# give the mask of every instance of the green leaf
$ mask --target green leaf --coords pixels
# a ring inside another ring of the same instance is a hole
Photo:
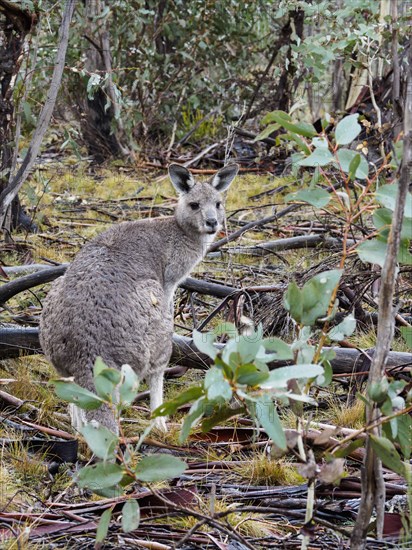
[[[354,316],[350,314],[340,323],[328,331],[328,337],[334,341],[341,341],[352,334],[356,328],[356,320]]]
[[[92,424],[88,424],[79,429],[80,430],[92,452],[99,458],[103,460],[112,459],[116,458],[114,452],[119,442],[119,438],[107,428],[103,426],[96,427]]]
[[[189,434],[191,429],[198,419],[202,417],[205,411],[206,402],[206,398],[203,396],[196,401],[192,406],[189,412],[186,416],[183,423],[181,432],[179,438],[180,443],[183,443],[187,438]]]
[[[261,346],[262,335],[256,332],[252,334],[248,335],[240,335],[237,339],[237,352],[239,353],[242,363],[246,364],[254,360]]]
[[[376,200],[383,206],[389,209],[393,212],[395,208],[395,205],[399,187],[397,184],[387,184],[382,186],[377,190],[376,195]],[[412,218],[412,193],[407,193],[404,215],[407,218]]]
[[[303,287],[301,292],[302,302],[302,312],[301,323],[306,326],[313,326],[319,318],[324,317],[326,314],[331,300],[332,294],[335,288],[339,283],[342,274],[342,270],[330,270],[319,274],[310,279]]]
[[[322,366],[315,364],[301,364],[299,365],[294,365],[275,369],[270,372],[268,379],[261,384],[262,389],[281,389],[286,388],[289,380],[296,379],[303,379],[314,378],[324,373],[324,369]]]
[[[404,477],[406,476],[406,469],[405,465],[402,461],[393,443],[385,437],[381,437],[370,435],[371,446],[375,452],[382,461],[385,466],[395,472]]]
[[[203,395],[205,390],[200,386],[192,386],[178,395],[177,397],[164,403],[152,412],[152,417],[162,416],[174,414],[179,407],[189,402],[197,399]]]
[[[345,117],[340,121],[336,127],[335,134],[335,140],[338,145],[346,145],[352,142],[358,136],[361,131],[361,127],[358,121],[359,114],[354,114]]]
[[[280,111],[272,111],[265,116],[262,120],[262,124],[266,124],[276,122],[287,130],[294,133],[307,137],[313,137],[317,135],[317,131],[312,124],[304,122],[299,122],[293,123],[291,117],[286,112]]]
[[[268,138],[273,132],[277,131],[280,127],[280,125],[276,123],[272,124],[270,124],[252,140],[255,142]]]
[[[303,311],[303,304],[302,295],[301,291],[294,281],[289,284],[287,290],[284,295],[283,300],[285,308],[289,312],[291,316],[297,323],[301,322]]]
[[[362,180],[367,179],[369,171],[368,163],[364,156],[357,152],[349,149],[339,149],[337,153],[337,158],[342,171],[349,174],[351,170],[351,166],[354,161],[355,157],[360,156],[361,160],[360,159],[359,165],[355,173],[355,178]]]
[[[358,152],[353,158],[350,163],[348,172],[349,180],[352,181],[356,178],[356,174],[361,162],[362,157]]]
[[[179,458],[169,454],[153,454],[155,455],[146,456],[136,465],[135,472],[136,476],[140,481],[149,482],[155,482],[178,477],[185,471],[187,467],[186,463]]]
[[[112,513],[112,508],[107,508],[103,513],[100,518],[99,523],[97,528],[95,542],[98,544],[103,542],[107,535]]]
[[[351,454],[352,453],[357,449],[364,446],[365,443],[363,439],[359,439],[354,441],[343,447],[338,448],[337,450],[333,452],[333,456],[337,458],[344,458]]]
[[[132,404],[136,397],[139,387],[139,380],[137,375],[133,369],[130,365],[125,364],[121,368],[121,382],[119,388],[119,393],[120,403],[126,406]]]
[[[200,352],[204,353],[214,360],[216,357],[218,352],[214,345],[215,337],[214,333],[201,333],[195,330],[193,332],[193,341],[196,347]]]
[[[218,400],[222,400],[227,401],[231,399],[232,395],[232,390],[230,385],[224,377],[223,372],[219,367],[213,366],[207,371],[204,381],[204,386],[207,392],[207,398],[211,401]]]
[[[412,327],[410,326],[406,326],[408,327],[401,327],[400,330],[402,336],[408,347],[408,348],[412,350]]]
[[[293,352],[288,344],[282,340],[276,337],[270,337],[262,340],[262,344],[266,351],[271,352],[270,356],[275,356],[269,360],[291,360],[294,357]],[[262,356],[258,356],[260,360]]]
[[[312,144],[314,148],[319,148],[328,149],[329,147],[328,140],[324,137],[314,137],[312,141]]]
[[[249,386],[254,386],[258,385],[262,382],[267,379],[269,375],[267,372],[263,372],[259,371],[255,365],[251,364],[246,364],[239,367],[236,372],[236,379],[235,379],[237,383]]]
[[[299,149],[307,155],[311,155],[311,150],[305,140],[302,138],[297,134],[292,132],[289,132],[286,134],[290,141],[295,143]]]
[[[411,441],[412,427],[412,417],[407,413],[397,418],[398,422],[398,431],[396,439],[400,446],[403,455],[406,460],[410,461],[412,440]]]
[[[317,377],[316,381],[316,385],[323,387],[327,387],[332,381],[333,377],[333,369],[331,364],[329,360],[326,360],[321,357],[320,360],[324,369],[323,373]]]
[[[97,358],[94,367],[94,384],[98,395],[104,399],[109,399],[115,402],[116,400],[115,389],[120,382],[121,378],[121,374],[118,370],[106,367],[101,358]]]
[[[280,449],[285,450],[287,447],[285,434],[278,415],[271,398],[268,394],[264,394],[253,400],[247,400],[247,404],[257,422],[260,424],[267,434]]]
[[[287,113],[283,111],[277,110],[270,112],[264,116],[261,122],[262,126],[273,122],[277,122],[279,120],[289,122],[287,121],[291,122],[291,116]]]
[[[312,188],[314,189],[301,190],[297,192],[289,194],[285,197],[285,201],[301,201],[306,202],[313,206],[317,208],[323,208],[329,203],[331,199],[331,195],[325,190],[321,188]]]
[[[412,265],[412,256],[410,252],[409,251],[409,240],[401,240],[397,259],[400,264],[407,265]]]
[[[238,336],[238,332],[235,324],[230,322],[224,322],[220,323],[214,328],[213,333],[217,336],[227,335],[231,338],[235,338]]]
[[[140,521],[140,509],[137,500],[133,499],[127,500],[122,509],[122,518],[121,523],[123,532],[128,533],[138,528]]]
[[[61,380],[52,380],[55,390],[56,395],[61,399],[75,404],[79,407],[86,410],[93,410],[99,408],[104,401],[93,393],[72,382],[69,382]]]
[[[328,164],[333,161],[334,157],[328,149],[321,148],[317,148],[307,157],[297,162],[298,166],[306,166],[311,167],[324,166]]]
[[[86,466],[79,471],[76,481],[80,488],[88,488],[92,490],[99,490],[113,487],[119,483],[123,477],[124,472],[121,466],[115,463],[103,462],[98,463],[90,466]]]
[[[383,267],[385,260],[387,248],[387,243],[379,239],[376,238],[365,241],[356,247],[356,251],[361,261],[379,265]]]
[[[219,424],[235,416],[245,413],[245,407],[231,408],[228,406],[223,406],[218,409],[213,415],[203,420],[201,426],[202,433],[206,433],[214,427]]]

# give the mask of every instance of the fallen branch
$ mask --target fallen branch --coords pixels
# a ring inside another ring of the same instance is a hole
[[[233,254],[249,254],[264,255],[279,251],[315,247],[321,245],[326,248],[335,248],[342,247],[342,243],[340,239],[318,235],[305,235],[301,236],[298,236],[260,243],[252,246],[230,248],[224,251]],[[347,241],[352,245],[356,243],[353,241]]]
[[[0,326],[0,359],[13,358],[25,354],[38,354],[42,352],[39,340],[39,329],[34,327],[17,327],[13,325]],[[334,374],[345,374],[350,375],[357,372],[365,372],[369,370],[370,363],[374,353],[374,348],[366,353],[356,349],[333,347],[336,356],[331,362]],[[210,364],[210,358],[197,350],[192,339],[174,333],[173,338],[173,351],[171,364],[203,370],[207,369]],[[410,372],[412,368],[412,354],[403,352],[389,352],[386,369],[396,369],[403,372]],[[277,361],[270,364],[272,369],[290,364],[290,361]],[[224,344],[218,344],[219,349]],[[331,348],[323,348],[327,350]]]

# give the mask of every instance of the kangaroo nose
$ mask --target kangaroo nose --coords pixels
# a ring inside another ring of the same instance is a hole
[[[217,219],[213,218],[207,218],[205,224],[206,222],[206,226],[212,229],[214,229],[216,228],[218,224]]]

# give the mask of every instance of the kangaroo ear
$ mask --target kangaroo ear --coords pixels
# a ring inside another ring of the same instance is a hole
[[[196,184],[191,174],[188,169],[181,165],[173,163],[168,168],[169,176],[173,185],[177,192],[181,193],[185,193],[189,192],[191,188]]]
[[[223,168],[218,171],[214,176],[211,182],[211,184],[214,188],[220,192],[225,191],[230,185],[237,174],[239,169],[239,165],[233,163],[227,165]]]

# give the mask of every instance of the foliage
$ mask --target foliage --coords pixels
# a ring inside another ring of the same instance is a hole
[[[201,429],[206,432],[218,423],[248,411],[255,423],[264,429],[279,450],[285,451],[287,447],[286,438],[273,401],[281,405],[289,405],[299,417],[302,412],[302,403],[315,403],[309,395],[310,384],[327,385],[331,380],[330,354],[316,348],[309,342],[320,332],[317,323],[332,320],[336,312],[335,301],[337,287],[341,274],[341,270],[332,270],[315,276],[299,289],[295,283],[290,283],[283,302],[298,327],[297,338],[290,344],[278,338],[264,338],[261,326],[256,330],[249,329],[240,334],[232,323],[222,323],[211,333],[204,334],[194,331],[193,338],[197,349],[213,359],[213,365],[206,374],[203,383],[186,390],[173,400],[165,403],[153,412],[154,416],[173,414],[182,404],[194,402],[184,421],[180,437],[183,442],[192,428],[201,421]],[[329,332],[328,338],[338,340],[355,329],[354,317],[350,316]],[[292,362],[290,366],[269,370],[269,363],[280,360]],[[216,338],[223,335],[230,337],[222,349],[216,346]]]
[[[81,468],[77,475],[76,481],[79,487],[88,489],[101,496],[109,497],[127,495],[128,488],[135,482],[155,482],[173,478],[182,474],[187,466],[183,461],[169,454],[155,454],[138,459],[139,446],[147,432],[143,434],[140,442],[135,446],[125,443],[123,439],[105,427],[86,424],[80,431],[93,454],[102,461]],[[106,367],[101,359],[97,358],[94,367],[94,380],[96,394],[68,381],[58,380],[53,381],[56,393],[59,397],[85,410],[92,410],[104,404],[110,407],[120,427],[120,414],[123,409],[131,404],[136,397],[139,385],[137,377],[130,365],[123,365],[120,371]],[[140,515],[138,502],[132,498],[127,498],[122,508],[122,528],[125,533],[138,528]],[[110,523],[112,508],[108,508],[102,515],[97,531],[96,543],[102,542],[106,536]]]
[[[113,129],[124,132],[130,149],[142,148],[149,137],[154,141],[169,142],[176,121],[178,139],[187,132],[203,117],[217,111],[216,119],[207,121],[192,135],[192,139],[213,138],[222,128],[222,123],[239,118],[258,90],[259,95],[254,105],[256,113],[263,112],[274,100],[273,90],[280,84],[282,76],[280,67],[293,63],[294,82],[302,82],[295,92],[302,98],[315,83],[326,108],[332,86],[330,65],[341,61],[346,82],[352,70],[362,64],[363,56],[388,64],[384,44],[390,40],[389,19],[382,21],[379,17],[379,3],[372,0],[349,0],[331,10],[330,3],[324,0],[314,3],[301,0],[284,0],[275,5],[268,0],[249,2],[226,0],[210,5],[199,0],[169,2],[115,0],[102,3],[101,13],[96,18],[96,26],[105,24],[109,32],[113,72],[113,90],[119,107]],[[97,90],[103,90],[107,99],[106,110],[111,106],[108,77],[104,70],[90,73],[86,68],[86,52],[95,38],[86,24],[84,3],[79,3],[73,23],[62,102],[71,106],[92,98]],[[37,104],[41,104],[52,64],[53,47],[60,18],[61,4],[38,0],[26,2],[28,9],[36,11],[42,22],[31,57],[36,63],[30,97],[22,101],[21,110],[28,130],[35,125]],[[303,13],[305,20],[304,41],[292,33],[289,42],[282,44],[276,52],[277,63],[267,65],[273,54],[274,38],[280,36],[287,21],[298,9]],[[401,42],[408,34],[408,13],[399,17],[397,27]],[[27,75],[33,68],[28,65],[22,71],[16,91],[16,101],[21,98]]]

